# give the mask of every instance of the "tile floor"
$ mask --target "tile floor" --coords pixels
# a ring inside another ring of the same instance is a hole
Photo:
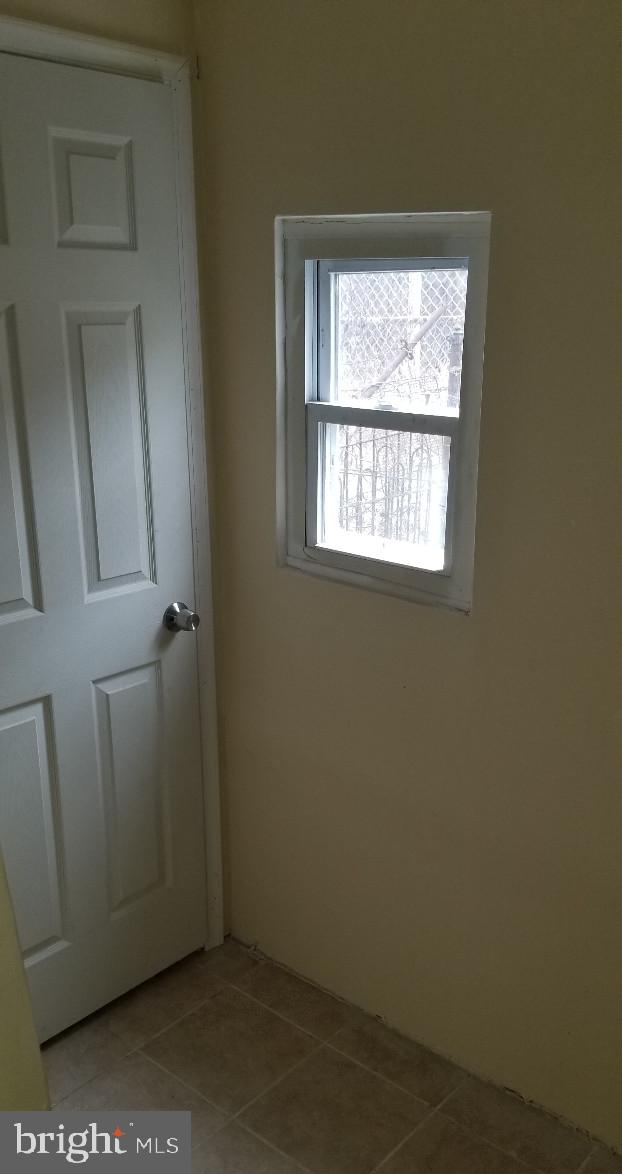
[[[192,1111],[194,1174],[383,1174],[622,1174],[622,1159],[509,1094],[488,1085],[286,971],[230,941],[216,951],[195,954],[48,1043],[43,1050],[53,1104],[70,1109],[188,1109]]]

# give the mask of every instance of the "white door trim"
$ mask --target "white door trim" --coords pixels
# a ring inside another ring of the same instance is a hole
[[[50,60],[59,63],[76,65],[165,83],[173,81],[183,67],[189,63],[186,57],[151,50],[16,18],[0,16],[0,51]]]
[[[171,86],[176,150],[176,183],[179,233],[178,238],[184,359],[185,399],[188,437],[195,596],[194,605],[203,620],[197,631],[207,880],[206,949],[221,944],[224,934],[220,804],[210,527],[211,514],[208,493],[201,342],[198,295],[198,268],[191,108],[191,61],[183,57],[152,51],[25,21],[0,16],[0,51],[131,76]]]

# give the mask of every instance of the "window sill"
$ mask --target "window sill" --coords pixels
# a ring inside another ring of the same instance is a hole
[[[368,569],[357,569],[356,563],[369,566],[369,561],[319,547],[305,547],[299,555],[285,553],[279,565],[334,582],[429,606],[439,607],[466,615],[471,613],[471,600],[461,596],[448,576],[438,573],[408,569],[408,581],[395,581],[386,574],[370,573]],[[391,564],[383,564],[386,568],[389,573]],[[431,577],[434,585],[425,586],[430,583]],[[395,568],[404,573],[404,568]]]

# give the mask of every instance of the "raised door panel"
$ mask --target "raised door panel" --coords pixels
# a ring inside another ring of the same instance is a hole
[[[145,396],[140,315],[137,307],[114,309],[67,310],[66,319],[81,502],[83,539],[88,593],[140,587],[155,581],[155,566],[148,429]]]
[[[49,697],[0,712],[0,838],[13,899],[21,946],[26,958],[63,940],[63,922],[61,877],[62,841],[51,708]]]
[[[76,132],[54,129],[50,133],[56,220],[57,243],[59,247],[85,247],[135,249],[135,225],[131,144],[128,138],[89,132]]]
[[[0,138],[0,244],[8,244],[8,229],[6,209],[6,202],[4,178],[4,171],[2,147],[2,141]]]
[[[113,913],[122,911],[142,897],[167,883],[169,875],[168,805],[166,795],[161,737],[163,722],[160,664],[152,663],[94,682],[94,692],[100,780],[106,818],[110,909]]]
[[[40,606],[33,517],[31,481],[24,421],[22,390],[14,306],[0,307],[0,552],[0,620],[10,618]]]

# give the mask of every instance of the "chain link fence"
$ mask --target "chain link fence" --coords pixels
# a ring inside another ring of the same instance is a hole
[[[438,409],[447,397],[452,367],[460,364],[466,300],[467,271],[463,269],[431,270],[420,271],[393,271],[341,274],[339,278],[337,316],[339,326],[338,365],[340,387],[353,398],[359,397],[364,390],[377,383],[402,349],[409,353],[384,384],[383,393],[400,405],[422,399],[434,408],[430,400],[438,400]],[[440,316],[416,346],[409,349],[410,340],[437,310]]]

